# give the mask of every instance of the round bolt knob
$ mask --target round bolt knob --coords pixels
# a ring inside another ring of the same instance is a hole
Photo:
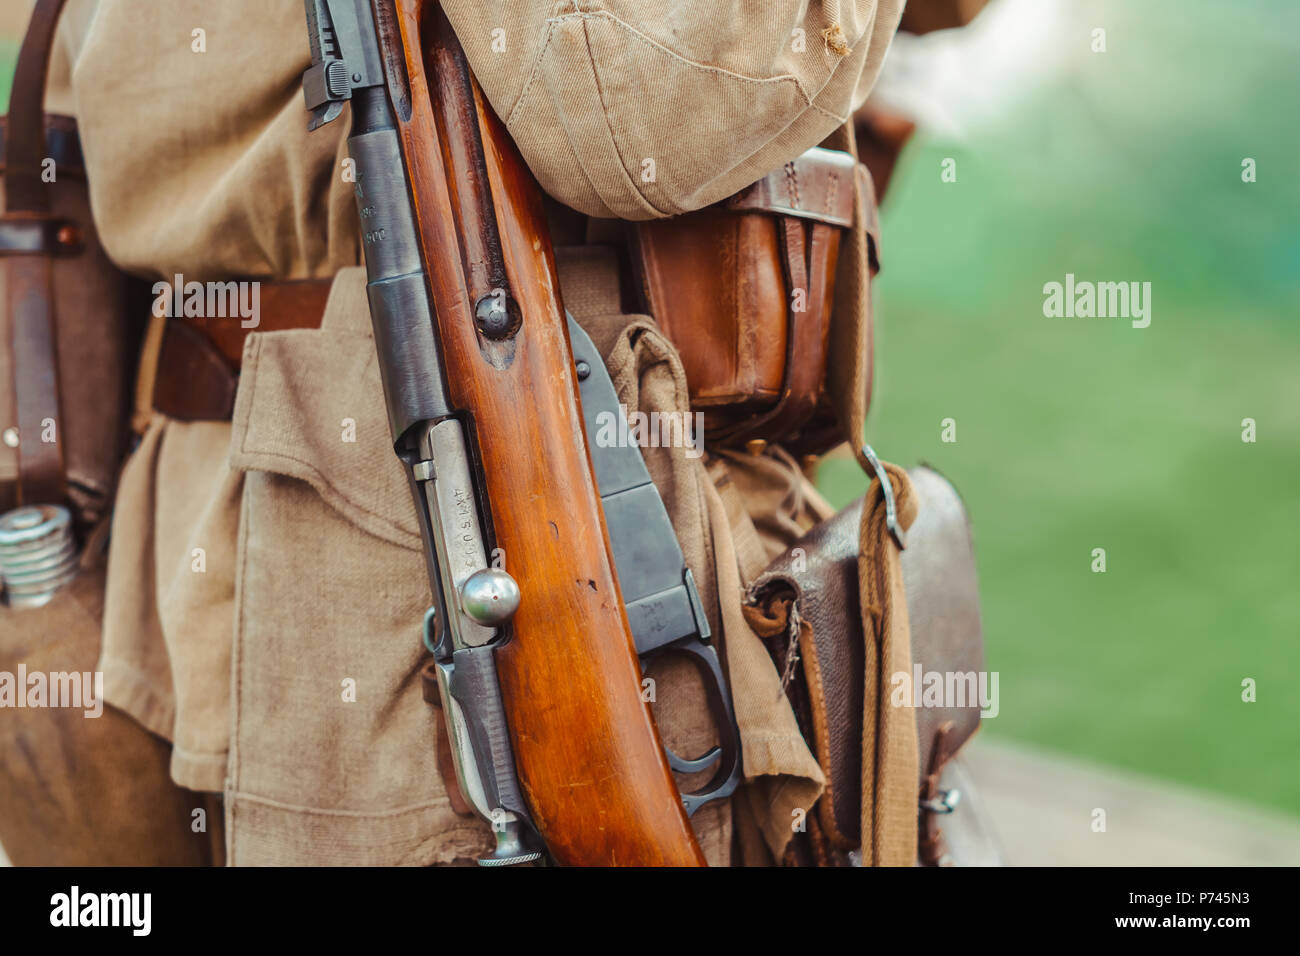
[[[460,588],[461,604],[466,615],[479,624],[490,627],[502,624],[509,620],[519,608],[521,593],[517,583],[505,570],[486,568],[476,572],[464,581]]]
[[[508,337],[517,325],[516,318],[518,307],[505,289],[497,288],[480,298],[475,305],[475,319],[480,332],[489,339],[498,340]]]

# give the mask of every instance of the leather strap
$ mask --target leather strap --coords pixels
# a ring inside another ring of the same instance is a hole
[[[249,332],[286,332],[290,329],[319,329],[331,286],[335,285],[333,278],[305,278],[305,280],[286,280],[274,282],[257,282],[257,324],[248,329],[238,317],[222,316],[183,316],[179,320],[204,336],[224,359],[237,370],[243,359],[243,347]]]
[[[41,164],[46,155],[43,105],[48,65],[58,19],[66,0],[37,0],[15,69],[10,101],[4,189],[7,215],[22,212],[47,213],[50,207],[49,194],[41,178]]]
[[[920,792],[921,808],[919,812],[918,857],[923,866],[938,866],[942,864],[947,853],[942,830],[939,825],[939,814],[925,807],[926,803],[936,800],[939,795],[939,785],[944,767],[960,745],[954,732],[955,722],[950,720],[942,723],[936,731],[927,774],[923,780]]]
[[[230,420],[233,410],[244,344],[249,333],[318,328],[322,321],[333,279],[259,282],[259,319],[256,328],[245,328],[238,317],[188,317],[167,319],[152,376],[153,384],[152,405],[157,412],[181,421],[211,421]],[[150,370],[141,368],[141,378],[147,380]]]
[[[814,147],[756,182],[727,201],[728,208],[743,211],[759,211],[821,222],[847,229],[853,225],[855,158],[847,152]]]
[[[84,251],[83,233],[73,221],[46,216],[19,213],[0,218],[0,256],[24,255],[61,256],[74,256]]]
[[[240,318],[220,316],[185,316],[179,320],[197,331],[209,340],[223,358],[237,370],[240,365],[246,339],[251,332],[264,332],[319,328],[334,279],[262,281],[257,283],[258,301],[258,317],[256,327],[245,327]]]
[[[44,115],[43,126],[45,136],[45,158],[53,159],[60,177],[85,178],[84,160],[75,121],[72,117],[48,113]],[[0,172],[5,171],[6,163],[9,121],[9,116],[0,116]]]
[[[828,262],[833,247],[839,240],[832,227],[820,222],[808,223],[806,259],[789,238],[806,227],[797,220],[786,218],[784,225],[787,279],[791,288],[802,288],[805,293],[805,307],[802,313],[795,313],[792,304],[790,345],[794,350],[788,363],[782,398],[774,412],[791,424],[784,429],[788,433],[797,432],[814,414],[825,374],[829,307],[827,283],[830,270]]]
[[[197,329],[180,320],[167,320],[159,353],[152,400],[153,408],[171,418],[182,421],[228,420],[232,417],[238,380],[238,370],[226,361],[217,347]]]
[[[51,504],[64,502],[66,490],[58,396],[57,370],[51,298],[51,261],[42,255],[7,258],[7,301],[13,337],[14,381],[19,441],[17,449],[19,501],[24,504]]]
[[[750,438],[777,439],[798,433],[816,412],[826,365],[829,297],[827,283],[831,270],[827,261],[837,250],[839,237],[834,227],[821,222],[809,222],[787,215],[779,218],[778,231],[788,300],[785,369],[780,396],[775,405],[761,414],[730,428],[719,429],[716,438],[721,441],[736,443]],[[780,431],[771,432],[774,424]]]
[[[11,327],[18,434],[18,495],[21,503],[60,503],[67,497],[59,405],[51,259],[47,249],[4,257],[7,273],[7,305]],[[39,222],[50,217],[50,192],[40,175],[45,152],[43,97],[55,28],[65,0],[37,0],[19,56],[11,92],[4,176],[5,220],[45,233]],[[54,423],[54,441],[46,441],[49,421]]]

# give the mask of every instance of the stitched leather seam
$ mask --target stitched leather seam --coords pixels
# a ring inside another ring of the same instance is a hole
[[[801,625],[799,643],[804,659],[803,669],[809,692],[811,710],[816,738],[814,742],[817,758],[823,768],[826,779],[823,795],[818,804],[819,816],[822,824],[832,842],[842,849],[856,848],[857,843],[846,838],[837,826],[834,814],[834,800],[833,781],[836,775],[832,763],[829,741],[830,733],[827,723],[826,698],[820,663],[811,625],[806,622]]]

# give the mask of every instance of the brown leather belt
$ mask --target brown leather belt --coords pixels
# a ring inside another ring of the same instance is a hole
[[[156,365],[152,401],[155,410],[171,418],[184,421],[210,421],[231,420],[245,340],[250,333],[320,328],[333,279],[260,282],[258,326],[245,329],[239,317],[178,317],[166,319]]]

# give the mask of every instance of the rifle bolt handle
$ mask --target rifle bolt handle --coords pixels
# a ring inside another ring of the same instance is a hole
[[[505,289],[496,288],[476,301],[475,310],[475,321],[480,332],[488,339],[499,340],[509,337],[519,326],[519,307]]]
[[[479,624],[489,627],[503,624],[511,618],[519,607],[521,594],[518,584],[506,571],[495,568],[484,568],[469,576],[460,587],[461,604],[466,615]]]

